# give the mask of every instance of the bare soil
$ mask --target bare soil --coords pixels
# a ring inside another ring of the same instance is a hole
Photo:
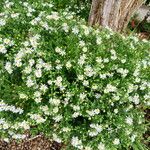
[[[15,142],[17,141],[12,141],[9,143],[2,141],[0,141],[0,150],[60,150],[62,146],[62,145],[59,144],[55,142],[51,142],[51,141],[47,139],[42,136],[38,136],[38,137],[31,139],[25,140],[19,143]]]

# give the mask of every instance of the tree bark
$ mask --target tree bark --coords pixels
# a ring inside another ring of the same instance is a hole
[[[106,27],[110,27],[112,30],[120,32],[124,31],[124,30],[127,26],[130,19],[132,15],[144,2],[144,0],[92,0],[92,3],[89,18],[89,25],[94,26],[92,25],[97,25]]]

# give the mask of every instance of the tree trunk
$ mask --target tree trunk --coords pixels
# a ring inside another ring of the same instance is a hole
[[[143,4],[144,0],[92,0],[91,11],[90,10],[89,21],[89,25],[100,25],[105,27],[109,27],[113,30],[116,31],[121,32],[126,28],[131,17],[134,12]]]

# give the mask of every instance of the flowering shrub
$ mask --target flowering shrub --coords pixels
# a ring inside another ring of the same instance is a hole
[[[141,142],[143,133],[147,130],[143,110],[149,106],[150,92],[150,56],[149,52],[150,44],[146,41],[140,41],[135,37],[130,37],[126,38],[113,32],[109,29],[96,29],[86,26],[84,21],[80,20],[69,12],[57,12],[51,3],[25,2],[12,2],[7,1],[1,4],[0,23],[0,105],[0,137],[6,141],[10,139],[21,139],[26,138],[25,131],[30,130],[32,136],[42,133],[58,143],[65,143],[65,150],[69,149],[93,150],[97,149],[102,150],[118,150],[128,149],[136,145]]]

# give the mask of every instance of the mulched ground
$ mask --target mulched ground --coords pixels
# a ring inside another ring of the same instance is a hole
[[[150,33],[146,32],[143,32],[139,33],[139,38],[141,39],[145,39],[150,40]]]
[[[32,139],[25,140],[19,143],[14,142],[16,141],[12,141],[9,143],[5,143],[7,142],[0,141],[0,150],[60,150],[62,146],[62,145],[59,144],[55,142],[51,142],[51,141],[47,139],[42,136],[38,136]]]

